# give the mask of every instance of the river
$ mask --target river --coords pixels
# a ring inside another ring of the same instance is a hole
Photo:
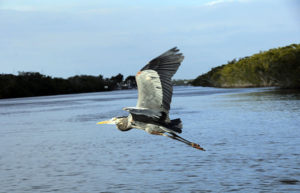
[[[140,130],[120,131],[113,125],[96,125],[96,122],[127,114],[121,107],[136,106],[137,90],[131,90],[24,98],[0,100],[0,193],[64,192],[81,193],[121,192],[300,192],[300,92],[279,91],[274,88],[223,89],[196,87],[175,87],[170,114],[171,119],[181,118],[184,127],[181,136],[187,139],[198,143],[208,151],[203,152],[166,137],[150,135]]]

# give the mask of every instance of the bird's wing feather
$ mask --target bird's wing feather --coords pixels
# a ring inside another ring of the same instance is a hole
[[[127,108],[123,108],[123,110],[127,111],[133,116],[133,120],[141,122],[156,124],[165,124],[165,122],[167,115],[166,113],[162,111],[158,111],[150,109],[143,108],[125,107]]]
[[[140,71],[136,76],[136,80],[138,88],[138,97],[137,108],[147,108],[157,110],[163,110],[163,102],[162,104],[163,98],[163,94],[161,82],[159,76],[157,72],[153,70],[143,70],[145,71]]]
[[[126,111],[128,111],[131,115],[133,120],[139,122],[147,123],[156,125],[161,126],[163,126],[161,128],[166,132],[173,133],[175,132],[180,133],[182,132],[181,127],[177,125],[181,124],[181,120],[179,119],[177,119],[169,121],[168,115],[167,113],[163,111],[159,111],[151,109],[141,108],[130,107],[126,107],[122,109]]]
[[[171,79],[174,74],[175,74],[181,63],[184,58],[182,54],[177,52],[180,51],[176,47],[171,49],[159,56],[150,61],[147,65],[142,68],[140,72],[138,72],[136,76],[136,80],[138,87],[138,98],[137,107],[153,109],[160,110],[167,112],[169,111],[173,91]]]

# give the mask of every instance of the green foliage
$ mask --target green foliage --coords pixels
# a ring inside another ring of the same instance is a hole
[[[43,75],[37,72],[19,72],[18,76],[10,74],[0,74],[0,98],[9,98],[22,97],[39,96],[61,94],[81,93],[86,92],[94,92],[111,90],[123,88],[129,88],[124,86],[125,82],[123,82],[123,75],[119,74],[110,78],[103,79],[103,75],[95,76],[90,76],[86,75],[74,76],[67,79],[59,78],[51,78],[53,77]],[[136,86],[135,79],[127,78],[131,80],[131,88],[134,88]]]
[[[255,87],[272,86],[276,86],[284,88],[300,88],[300,44],[293,44],[281,48],[271,49],[268,51],[258,53],[251,56],[242,58],[237,61],[236,59],[233,60],[224,65],[214,68],[207,73],[201,75],[191,82],[193,86],[202,86],[225,87]]]

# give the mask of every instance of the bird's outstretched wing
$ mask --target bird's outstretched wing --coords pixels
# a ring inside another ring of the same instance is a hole
[[[176,47],[174,47],[161,55],[157,57],[152,60],[138,72],[136,76],[136,80],[138,88],[138,97],[137,108],[145,108],[164,111],[167,112],[169,111],[173,91],[171,79],[176,72],[184,58],[184,57],[179,51]]]

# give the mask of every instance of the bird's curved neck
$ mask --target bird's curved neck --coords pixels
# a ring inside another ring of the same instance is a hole
[[[132,129],[130,122],[131,122],[129,119],[129,117],[123,117],[125,118],[121,118],[116,125],[117,125],[117,128],[121,131],[127,131],[131,129]]]

